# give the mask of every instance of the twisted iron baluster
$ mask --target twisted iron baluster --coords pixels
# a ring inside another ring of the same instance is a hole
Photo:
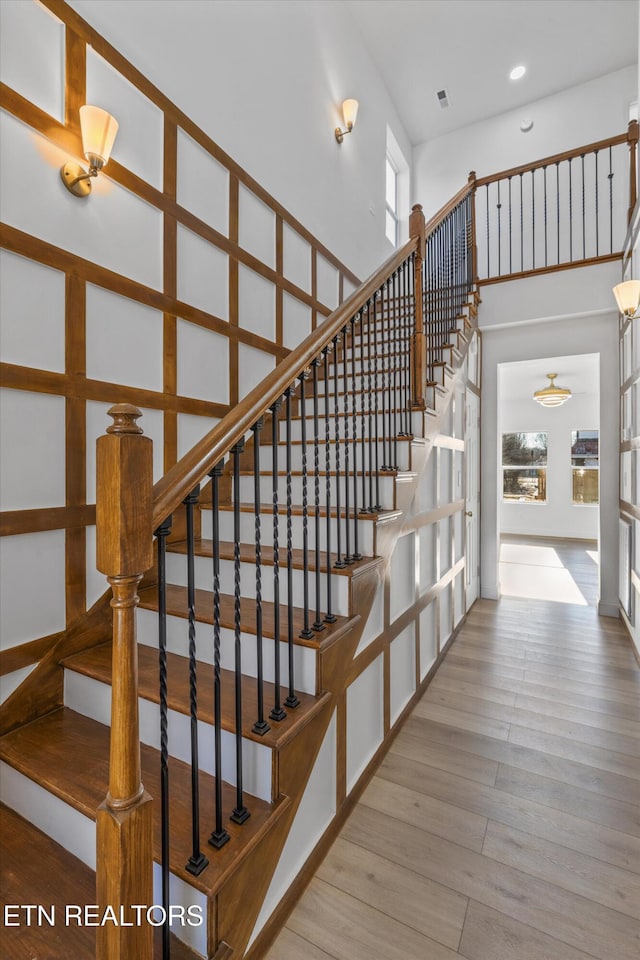
[[[315,545],[315,568],[316,614],[312,629],[317,632],[324,630],[324,626],[321,614],[321,561],[320,538],[320,496],[319,443],[319,416],[318,383],[319,368],[321,361],[317,356],[312,362],[313,376],[313,411],[314,433],[314,523]]]
[[[334,430],[336,475],[336,515],[337,537],[337,553],[334,567],[340,569],[344,568],[346,564],[342,556],[341,535],[341,509],[340,486],[341,471],[340,460],[340,445],[341,441],[340,434],[338,401],[339,387],[338,371],[339,369],[338,346],[341,337],[337,336],[333,339],[334,353]]]
[[[257,718],[253,726],[253,731],[259,735],[264,735],[271,729],[264,716],[263,641],[262,581],[261,526],[260,508],[261,504],[260,455],[260,434],[264,425],[264,419],[260,418],[252,428],[254,447],[254,514],[256,589],[256,643],[257,665]]]
[[[278,472],[278,411],[281,405],[280,398],[270,408],[272,415],[272,506],[273,528],[273,561],[274,591],[274,677],[275,695],[274,706],[269,715],[271,719],[277,722],[282,721],[287,715],[281,704],[280,636],[280,596],[279,573],[279,527]]]
[[[388,461],[386,419],[387,395],[386,397],[387,369],[387,358],[385,350],[385,335],[386,313],[389,308],[388,285],[388,280],[382,286],[380,290],[381,339],[381,357],[382,361],[381,376],[381,391],[382,443],[382,463],[379,468],[386,472]]]
[[[192,853],[185,867],[192,875],[197,876],[205,869],[209,862],[200,849],[199,802],[199,784],[197,683],[196,634],[195,599],[195,548],[194,525],[194,505],[198,503],[200,490],[199,484],[185,499],[187,544],[187,586],[189,657],[191,777],[192,811]]]
[[[374,460],[373,451],[373,393],[372,360],[373,342],[371,300],[367,303],[367,389],[368,425],[368,465],[369,493],[367,513],[372,513],[374,501],[373,492],[373,464]],[[362,373],[362,381],[364,384],[364,370]]]
[[[331,474],[330,451],[330,417],[328,392],[330,380],[329,374],[328,347],[323,351],[324,363],[324,375],[325,391],[324,395],[325,417],[325,496],[326,518],[326,544],[327,566],[326,570],[327,584],[327,613],[323,620],[327,623],[336,623],[336,617],[332,611],[331,548]]]
[[[379,384],[378,361],[377,326],[377,305],[378,291],[373,296],[373,314],[374,318],[373,331],[374,344],[373,357],[374,379],[374,429],[375,433],[374,440],[375,484],[375,503],[373,510],[376,512],[381,509],[379,484],[380,480],[379,417]]]
[[[294,618],[293,595],[293,559],[292,536],[292,471],[291,448],[291,399],[295,392],[292,386],[285,391],[286,405],[286,516],[287,538],[287,584],[288,642],[289,692],[285,702],[286,707],[295,708],[299,703],[294,688]],[[302,451],[303,467],[306,471],[306,446],[303,442]]]
[[[305,383],[308,374],[304,372],[299,376],[300,386],[301,440],[302,444],[302,511],[303,533],[303,629],[300,634],[301,639],[312,639],[314,635],[309,624],[309,579],[308,550],[308,482],[307,449],[306,410]]]
[[[232,449],[233,459],[233,496],[234,518],[234,656],[235,678],[235,720],[236,768],[236,806],[229,818],[234,822],[241,825],[251,816],[244,803],[243,794],[243,749],[242,726],[242,674],[241,651],[241,584],[240,561],[240,456],[244,448],[244,440],[240,440]]]
[[[352,397],[353,406],[352,410],[353,444],[353,494],[354,550],[352,557],[354,561],[363,558],[359,551],[358,536],[358,482],[357,433],[357,404],[356,381],[356,352],[355,329],[356,319],[361,319],[361,312],[357,318],[353,317],[350,322],[351,326],[351,363]],[[363,473],[364,471],[364,459],[363,461]]]
[[[350,511],[350,470],[349,429],[350,414],[349,403],[350,397],[348,379],[348,347],[347,338],[348,326],[341,328],[343,348],[342,354],[343,364],[344,410],[344,458],[345,482],[344,486],[345,492],[345,543],[346,547],[345,558],[345,563],[349,564],[353,562],[350,546],[350,527],[349,523]]]
[[[162,926],[162,940],[163,956],[168,960],[170,951],[168,912],[170,903],[169,878],[170,835],[169,822],[169,767],[168,734],[167,673],[166,586],[166,539],[171,529],[172,519],[170,515],[156,531],[158,554],[158,612],[159,646],[160,741],[161,803],[161,871],[162,905],[165,911],[165,920]]]
[[[219,479],[223,472],[223,463],[221,462],[210,471],[212,487],[212,529],[213,579],[213,615],[214,637],[214,733],[215,759],[215,828],[207,842],[218,850],[231,839],[222,823],[222,761],[221,738],[221,693],[220,670],[220,632],[221,628],[220,605],[220,548],[219,525]]]

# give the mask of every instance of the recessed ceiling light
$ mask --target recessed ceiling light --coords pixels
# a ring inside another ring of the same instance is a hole
[[[523,77],[526,72],[526,67],[523,65],[518,65],[511,70],[509,76],[511,80],[517,80]]]

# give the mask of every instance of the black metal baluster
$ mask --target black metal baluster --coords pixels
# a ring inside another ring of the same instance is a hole
[[[330,383],[329,368],[329,349],[325,348],[323,352],[324,364],[325,402],[325,475],[326,545],[327,565],[326,569],[327,589],[327,612],[324,618],[325,623],[336,623],[336,617],[332,611],[331,534],[331,487],[330,426],[329,387]]]
[[[312,629],[317,632],[324,630],[324,626],[321,614],[321,561],[320,538],[320,481],[319,458],[319,415],[318,382],[319,368],[321,361],[317,356],[312,362],[313,376],[313,412],[314,434],[314,525],[315,547],[315,576],[316,614]]]
[[[235,734],[236,756],[236,806],[229,818],[234,822],[241,825],[251,816],[244,803],[243,794],[243,777],[242,696],[241,619],[240,528],[240,456],[244,448],[244,440],[240,440],[232,449],[233,461],[233,499],[234,521],[234,658],[235,680]]]
[[[521,255],[521,272],[524,272],[524,241],[523,218],[523,172],[519,173],[520,183],[520,233]]]
[[[262,587],[261,519],[260,515],[261,503],[260,453],[260,435],[264,425],[264,421],[261,417],[252,428],[254,436],[254,519],[256,583],[256,642],[257,664],[257,718],[252,730],[259,735],[265,735],[271,728],[264,717],[263,632]]]
[[[585,155],[584,152],[581,156],[581,175],[582,179],[581,183],[582,201],[582,230],[583,252],[583,260],[586,256],[586,227],[585,204]]]
[[[497,275],[501,276],[501,206],[502,208],[500,193],[500,182],[498,179],[497,186],[497,206],[498,222],[497,226],[498,246],[498,251],[497,255],[498,263],[498,271]]]
[[[214,702],[215,794],[215,828],[207,842],[218,850],[229,841],[230,837],[222,824],[222,785],[221,706],[220,655],[220,631],[221,627],[220,606],[220,547],[219,524],[219,479],[223,472],[223,463],[221,462],[210,471],[212,490],[212,538],[213,572],[214,684],[213,696]]]
[[[572,190],[572,157],[568,158],[569,178],[569,262],[573,262],[573,255],[572,251],[573,245],[573,213]]]
[[[397,471],[398,467],[398,436],[397,413],[397,378],[398,344],[396,326],[394,321],[391,327],[393,331],[393,377],[392,400],[389,401],[393,409],[392,426],[392,442],[393,446],[392,469]],[[393,316],[395,321],[396,312],[398,301],[398,272],[397,269],[393,276],[393,301],[394,307]],[[375,311],[375,297],[374,299],[374,313]]]
[[[389,470],[387,464],[391,463],[391,458],[387,446],[387,358],[385,350],[385,340],[384,313],[386,304],[385,291],[385,283],[380,288],[380,316],[381,320],[380,339],[380,355],[378,355],[378,311],[374,296],[373,319],[373,344],[374,356],[380,358],[382,371],[382,462],[381,470]],[[378,415],[378,363],[374,368],[376,372],[376,435],[378,427],[377,423]],[[389,447],[391,444],[391,431],[389,431]]]
[[[610,253],[613,253],[613,178],[614,176],[612,168],[612,149],[610,145],[609,150],[609,172],[608,176],[609,184],[609,203],[610,225]]]
[[[596,248],[596,256],[599,256],[599,195],[598,172],[598,149],[595,152],[595,226]]]
[[[198,502],[200,490],[199,484],[185,499],[187,552],[187,594],[188,616],[189,657],[190,713],[191,779],[192,819],[192,853],[185,867],[187,871],[197,877],[209,863],[200,848],[199,762],[198,749],[196,632],[195,601],[195,547],[194,524],[194,505]]]
[[[284,720],[287,715],[281,704],[281,683],[280,644],[281,640],[280,625],[280,584],[279,580],[280,566],[279,543],[279,497],[278,493],[279,473],[278,448],[279,430],[278,412],[282,402],[279,398],[270,408],[272,415],[272,508],[273,530],[273,566],[274,588],[274,679],[275,693],[274,706],[269,714],[269,718],[277,722]]]
[[[361,483],[362,503],[360,509],[360,513],[366,513],[366,486],[365,451],[366,428],[365,427],[365,399],[366,395],[365,388],[365,334],[364,307],[360,312],[360,384],[359,388],[360,400],[360,428],[361,444],[362,478]]]
[[[489,184],[487,183],[485,187],[486,195],[485,193],[486,203],[486,232],[487,254],[487,278],[491,277],[490,270],[490,235],[489,212]]]
[[[382,372],[381,391],[382,441],[383,439],[381,471],[388,471],[391,460],[390,446],[391,440],[391,400],[389,392],[391,373],[390,333],[387,338],[387,331],[390,327],[390,279],[386,280],[380,291]]]
[[[548,266],[548,255],[547,218],[547,168],[545,164],[543,167],[544,201],[544,257],[545,267]]]
[[[341,338],[337,335],[333,340],[333,353],[334,359],[333,363],[334,407],[334,434],[336,486],[336,528],[337,552],[334,567],[342,570],[346,565],[342,555],[341,514],[341,503],[340,488],[341,472],[340,449],[341,439],[340,435],[338,398],[339,394],[339,367],[338,346]]]
[[[311,639],[314,635],[309,624],[309,577],[308,548],[308,480],[307,447],[306,408],[305,383],[308,375],[304,372],[299,376],[300,389],[301,440],[302,444],[302,486],[303,560],[303,629],[300,634],[301,639]],[[291,584],[293,579],[293,574],[291,574]]]
[[[379,490],[380,459],[379,440],[379,384],[378,361],[378,342],[377,319],[377,302],[378,292],[373,294],[373,315],[374,319],[373,326],[374,347],[373,354],[374,386],[374,452],[375,474],[375,498],[374,511],[381,510]]]
[[[288,686],[288,695],[285,701],[285,706],[294,708],[299,704],[294,685],[294,616],[293,593],[293,548],[292,525],[292,457],[291,434],[291,399],[295,392],[292,385],[285,391],[286,413],[286,508],[287,552],[287,623],[288,627],[287,640],[289,681]],[[306,470],[306,445],[302,444],[303,473]],[[308,601],[308,584],[306,601]],[[308,628],[308,618],[306,624]]]
[[[167,615],[166,594],[166,539],[171,529],[172,518],[170,515],[156,531],[158,558],[158,617],[159,641],[160,772],[161,812],[161,875],[162,903],[165,913],[165,920],[162,926],[162,944],[164,960],[170,960],[170,929],[169,924],[170,878],[169,771],[168,735],[167,670],[167,657],[166,646],[167,640],[166,619]]]
[[[371,299],[367,303],[367,378],[368,438],[368,500],[367,513],[372,513],[374,500],[373,495],[373,388],[372,365],[373,337]],[[374,324],[375,322],[375,308],[374,310]],[[363,374],[363,385],[364,383],[364,372]]]
[[[350,546],[351,542],[350,531],[350,441],[349,433],[350,423],[350,392],[348,378],[348,325],[342,328],[342,354],[344,406],[344,452],[345,474],[344,490],[345,494],[345,561],[348,565],[353,562]]]
[[[535,269],[535,171],[531,170],[532,203],[532,269]]]
[[[512,274],[512,199],[512,179],[511,175],[508,179],[508,213],[509,221],[508,219],[509,231],[509,273]]]
[[[351,368],[352,408],[352,437],[353,459],[353,514],[354,536],[354,551],[351,558],[355,561],[363,558],[359,551],[358,511],[358,466],[357,409],[356,372],[356,320],[361,321],[361,311],[357,316],[352,318],[350,322],[351,330]],[[363,459],[363,472],[364,470],[364,457]]]
[[[559,160],[556,164],[556,206],[557,228],[557,249],[558,265],[561,261],[560,238],[560,200],[559,177]]]
[[[408,309],[407,304],[407,260],[400,266],[400,275],[399,279],[400,295],[399,311],[397,320],[400,333],[400,341],[401,345],[399,358],[400,364],[399,380],[400,384],[400,395],[399,436],[409,436],[407,426],[407,405],[406,401],[407,387],[406,366],[408,354],[408,347],[406,337],[407,329],[406,325]]]

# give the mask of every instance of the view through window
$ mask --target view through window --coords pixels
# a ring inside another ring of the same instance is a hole
[[[541,432],[521,433],[502,434],[503,500],[510,502],[545,503],[546,498],[547,434]]]
[[[572,483],[572,500],[574,504],[597,504],[599,500],[599,436],[597,430],[579,430],[572,432],[571,449]]]

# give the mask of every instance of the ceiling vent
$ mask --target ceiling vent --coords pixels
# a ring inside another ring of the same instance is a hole
[[[448,92],[444,89],[440,89],[436,94],[438,102],[441,108],[444,109],[448,108],[449,104]]]

